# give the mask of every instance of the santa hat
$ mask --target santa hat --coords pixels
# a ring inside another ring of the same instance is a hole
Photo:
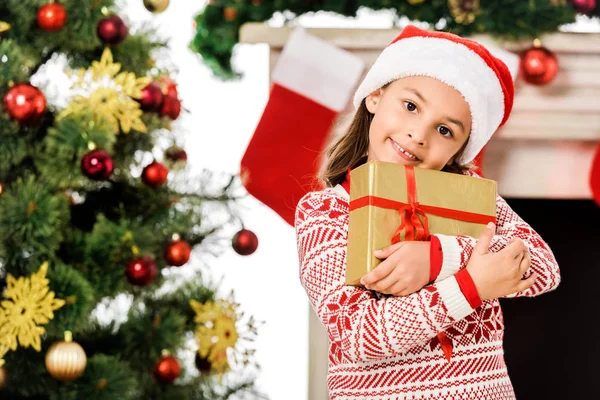
[[[461,158],[457,160],[461,165],[471,162],[483,148],[495,131],[508,120],[513,105],[514,87],[512,75],[504,62],[493,56],[481,43],[444,32],[432,32],[420,29],[414,26],[407,26],[398,37],[384,49],[371,68],[357,90],[354,97],[354,105],[356,109],[369,94],[388,83],[400,78],[411,76],[426,76],[434,78],[458,90],[469,105],[472,118],[472,127],[469,141]]]

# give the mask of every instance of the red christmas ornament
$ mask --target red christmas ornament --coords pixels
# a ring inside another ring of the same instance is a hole
[[[153,161],[152,163],[145,167],[142,173],[142,179],[145,184],[151,187],[156,188],[162,186],[167,181],[168,171],[166,167],[157,161]]]
[[[238,12],[236,8],[232,7],[226,7],[224,10],[224,16],[226,20],[231,22],[235,20],[237,18]]]
[[[115,45],[121,43],[127,37],[128,33],[128,28],[120,17],[116,15],[112,15],[102,19],[98,22],[97,29],[97,33],[100,39],[106,44],[110,44]]]
[[[143,256],[132,260],[127,264],[126,271],[126,277],[130,283],[139,286],[145,286],[153,282],[157,275],[157,267],[153,258],[149,256],[145,255]]]
[[[37,20],[38,26],[42,29],[46,31],[52,32],[60,30],[65,24],[67,16],[65,8],[61,5],[57,3],[49,3],[39,8],[37,14]]]
[[[543,47],[533,47],[525,52],[522,56],[520,66],[521,74],[528,83],[538,85],[543,85],[547,84],[553,80],[557,73],[559,68],[557,59],[554,53]]]
[[[22,83],[14,86],[8,90],[3,99],[4,108],[12,118],[23,124],[29,124],[37,122],[46,110],[46,100],[42,92],[37,88],[29,84]]]
[[[187,154],[180,146],[173,145],[168,148],[165,152],[165,158],[169,163],[169,167],[172,169],[180,169],[186,166],[187,160]]]
[[[191,248],[189,244],[182,240],[173,240],[165,246],[163,254],[164,259],[167,264],[171,266],[181,266],[187,263],[190,257],[191,252]]]
[[[164,101],[162,107],[160,111],[160,116],[167,116],[173,120],[177,119],[180,114],[181,110],[181,104],[177,97],[168,94],[164,96]]]
[[[595,10],[596,6],[596,0],[572,0],[572,3],[575,9],[580,13],[584,14],[588,14]]]
[[[258,246],[258,239],[256,235],[251,231],[246,229],[242,229],[233,236],[232,241],[232,246],[235,251],[239,254],[245,256],[250,255],[255,252]]]
[[[179,362],[175,357],[170,355],[166,355],[161,357],[161,358],[154,368],[154,375],[155,379],[161,383],[166,384],[171,384],[179,377],[181,372],[181,368]]]
[[[111,174],[113,170],[113,162],[109,154],[104,150],[98,148],[87,153],[81,160],[81,164],[80,166],[83,174],[90,179],[99,181],[102,180],[106,180]]]
[[[160,85],[164,94],[173,96],[176,98],[178,97],[178,93],[176,83],[168,76],[162,76],[160,79]]]
[[[155,83],[151,81],[142,91],[142,97],[140,100],[141,109],[145,111],[159,111],[163,105],[163,101],[164,97],[160,87]]]

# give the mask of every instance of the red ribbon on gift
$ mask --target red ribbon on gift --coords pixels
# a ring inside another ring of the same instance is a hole
[[[366,206],[372,206],[398,210],[400,215],[401,223],[392,238],[392,243],[396,243],[400,241],[401,233],[404,232],[405,241],[421,241],[426,240],[430,237],[427,214],[431,214],[443,217],[467,222],[471,222],[481,224],[486,224],[490,222],[496,222],[496,217],[487,215],[420,204],[417,200],[417,189],[414,168],[410,166],[405,166],[405,174],[406,178],[408,203],[404,203],[375,196],[365,196],[351,201],[349,205],[350,211],[358,209]],[[442,332],[437,335],[446,359],[450,361],[453,346],[451,340]],[[419,214],[422,217],[423,221],[419,218]]]
[[[392,238],[392,243],[396,243],[400,241],[400,234],[404,231],[406,241],[416,240],[419,241],[426,240],[430,235],[429,231],[427,214],[430,214],[452,219],[480,224],[486,224],[490,222],[496,222],[496,217],[488,215],[439,207],[420,204],[417,200],[416,182],[414,168],[410,166],[405,166],[408,203],[383,198],[375,196],[365,196],[351,201],[349,207],[351,211],[367,206],[372,206],[398,210],[401,220],[401,224],[395,233]],[[423,217],[423,222],[420,221],[419,215]]]

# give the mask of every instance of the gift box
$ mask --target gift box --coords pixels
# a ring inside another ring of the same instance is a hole
[[[496,221],[496,196],[497,190],[495,181],[469,176],[407,166],[401,164],[372,161],[352,170],[350,176],[350,206],[346,274],[346,284],[360,286],[360,278],[376,267],[382,261],[372,255],[374,251],[403,240],[428,240],[430,234],[463,235],[478,238],[487,224]]]

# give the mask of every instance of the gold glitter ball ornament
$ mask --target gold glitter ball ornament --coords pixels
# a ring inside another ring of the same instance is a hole
[[[53,344],[48,351],[45,358],[45,364],[48,371],[53,378],[60,381],[66,382],[75,380],[84,372],[87,362],[87,357],[82,347],[76,342],[72,341],[72,333],[66,330],[65,335],[65,340]]]
[[[480,0],[448,0],[448,5],[452,16],[455,21],[460,24],[468,25],[474,22],[477,16],[480,12]]]
[[[149,11],[156,14],[159,13],[163,12],[169,6],[170,0],[144,0],[143,3],[145,8]]]

